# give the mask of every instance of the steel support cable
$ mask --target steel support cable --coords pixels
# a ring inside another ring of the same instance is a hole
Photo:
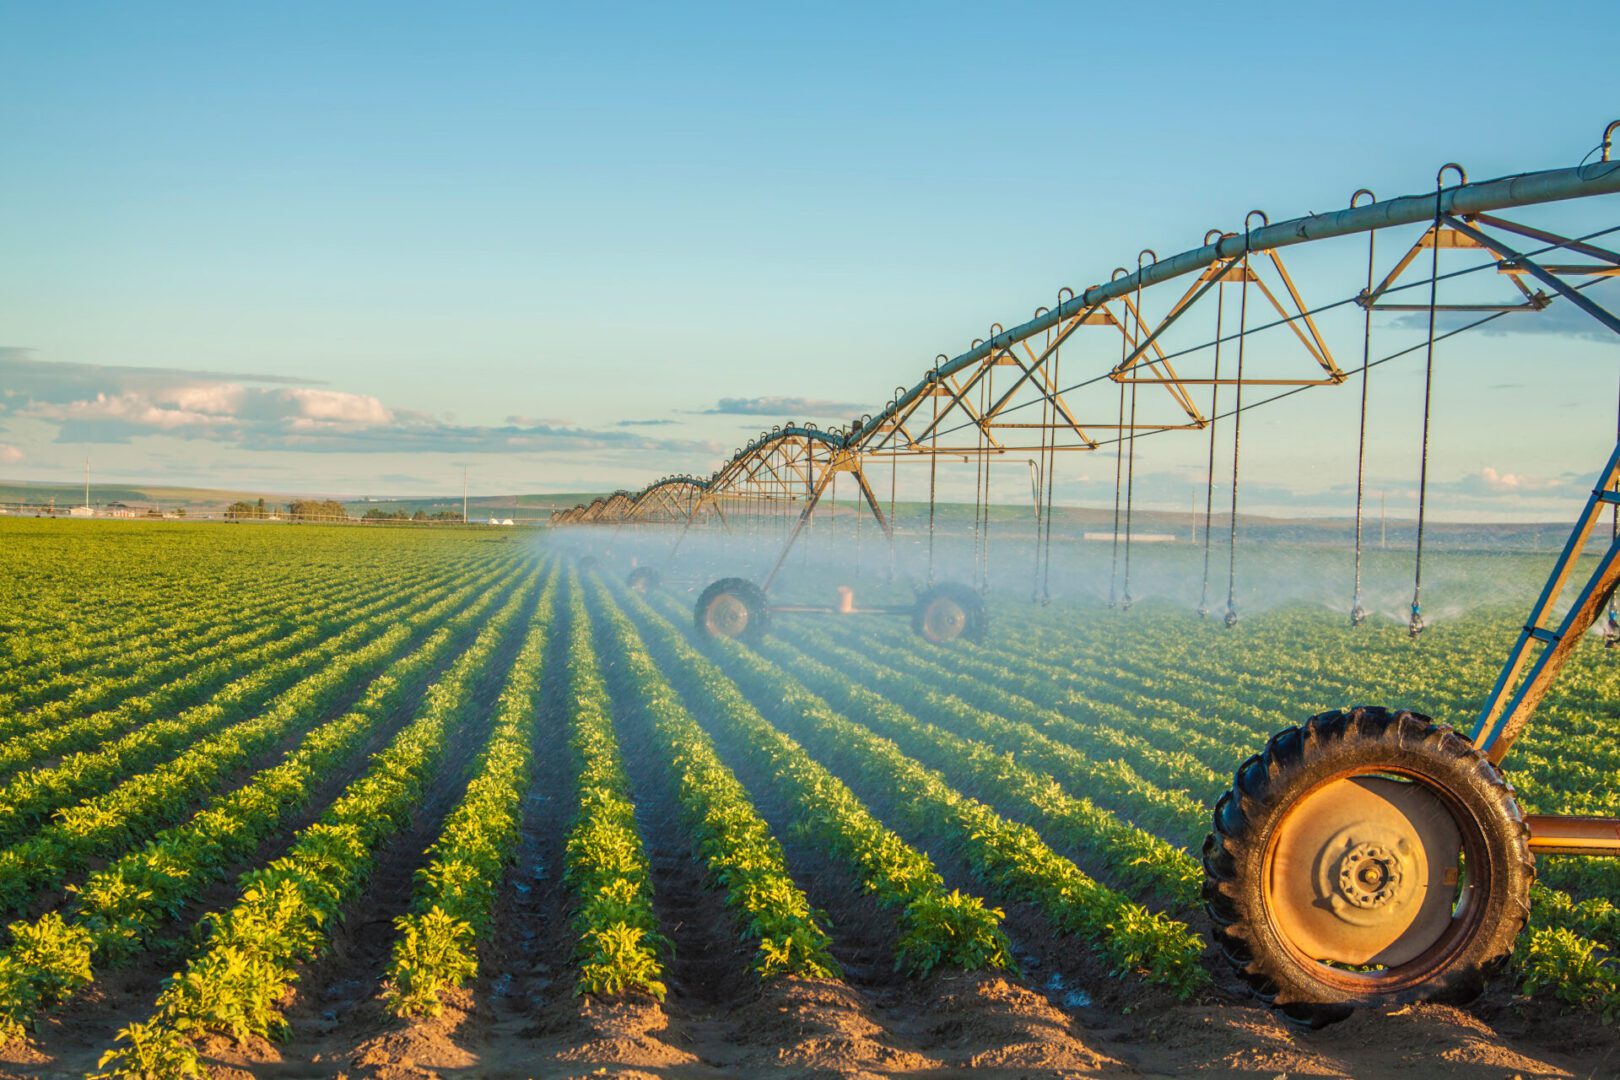
[[[1208,601],[1212,543],[1213,478],[1218,425],[1222,327],[1224,310],[1224,279],[1216,288],[1216,342],[1214,352],[1206,477],[1206,502],[1204,520],[1204,540],[1201,596],[1197,612],[1200,618],[1206,618],[1210,612]]]
[[[980,593],[987,593],[989,589],[990,492],[991,460],[989,453],[980,453],[983,464],[983,490],[979,501],[983,508],[983,524],[980,551]],[[982,445],[990,446],[987,412],[990,403],[989,392],[991,373],[987,373],[980,383],[980,400],[979,415],[981,419]]]
[[[933,416],[931,441],[929,484],[928,535],[928,565],[927,584],[930,588],[934,583],[936,514],[938,447],[938,429],[939,406],[937,366],[936,361],[935,380],[931,396]]]
[[[1376,231],[1369,231],[1368,238],[1367,283],[1365,295],[1368,301],[1364,304],[1362,384],[1360,396],[1354,531],[1353,595],[1350,622],[1352,626],[1360,626],[1367,614],[1362,602],[1362,574],[1366,445],[1368,401],[1370,377],[1370,330],[1372,310],[1371,295],[1374,282],[1375,242]],[[1351,199],[1352,207],[1362,192],[1358,191]]]
[[[893,581],[897,568],[897,560],[896,539],[897,525],[895,512],[896,500],[898,456],[891,456],[891,481],[889,497],[889,532],[888,536],[890,560],[889,571],[889,581]]]
[[[1236,565],[1240,469],[1241,427],[1247,333],[1246,322],[1248,287],[1250,275],[1248,245],[1249,230],[1247,220],[1245,226],[1245,252],[1242,259],[1243,271],[1240,286],[1238,348],[1233,431],[1233,457],[1229,535],[1228,596],[1223,620],[1226,627],[1233,628],[1239,619],[1235,603]]]
[[[1112,609],[1117,603],[1117,584],[1119,553],[1121,494],[1125,413],[1125,385],[1122,381],[1119,385],[1118,429],[1121,434],[1115,441],[1116,449],[1116,474],[1115,478],[1112,544],[1113,560],[1108,605]],[[1122,342],[1122,353],[1125,347]]]
[[[1047,511],[1044,523],[1044,536],[1041,603],[1045,605],[1050,603],[1050,573],[1052,542],[1053,514],[1055,491],[1055,466],[1057,458],[1057,433],[1054,425],[1048,460],[1043,469],[1046,491],[1045,502]],[[1051,374],[1046,384],[1052,387],[1054,424],[1061,413],[1056,395],[1061,392],[1054,389],[1061,385],[1060,361],[1062,340],[1061,335],[1053,348]],[[1074,294],[1072,289],[1059,289],[1056,300],[1060,306],[1064,301],[1064,292],[1068,292],[1071,300]]]
[[[1128,441],[1127,460],[1123,588],[1121,604],[1122,611],[1129,611],[1134,603],[1130,588],[1132,553],[1134,487],[1134,451],[1135,441],[1134,437]],[[1137,411],[1137,384],[1133,379],[1130,390],[1130,407],[1129,414],[1132,434],[1135,430]]]
[[[1615,597],[1611,594],[1603,637],[1605,646],[1609,648],[1620,646],[1620,614]],[[1611,522],[1611,544],[1620,539],[1620,501],[1612,507]],[[1617,402],[1617,428],[1616,433],[1617,445],[1620,445],[1620,402]],[[1614,490],[1620,493],[1620,478],[1616,479]]]
[[[1134,602],[1130,587],[1132,556],[1134,494],[1134,467],[1138,379],[1131,378],[1130,383],[1130,425],[1128,429],[1125,518],[1124,567],[1121,609],[1129,612]],[[1131,318],[1135,333],[1132,345],[1141,348],[1146,347],[1142,314],[1140,276],[1144,256],[1151,255],[1156,263],[1157,254],[1145,248],[1138,256],[1139,271]]]
[[[1048,445],[1056,436],[1052,429],[1053,417],[1049,398],[1043,387],[1037,458],[1036,474],[1032,480],[1032,496],[1035,506],[1035,538],[1031,585],[1031,603],[1041,603],[1041,570],[1044,540],[1043,523],[1046,515],[1043,511],[1044,500],[1043,481],[1048,455]],[[1048,328],[1043,356],[1051,350],[1052,331]],[[1037,310],[1037,316],[1042,312]]]
[[[1431,265],[1430,292],[1428,305],[1418,503],[1414,566],[1414,586],[1409,619],[1409,636],[1415,639],[1426,628],[1421,611],[1421,594],[1426,515],[1426,495],[1429,460],[1432,407],[1432,387],[1439,273],[1440,232],[1443,214],[1442,199],[1444,174],[1449,167],[1462,172],[1461,167],[1449,164],[1442,167],[1437,175]]]

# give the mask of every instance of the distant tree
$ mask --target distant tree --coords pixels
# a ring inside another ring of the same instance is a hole
[[[267,516],[266,511],[265,501],[263,497],[258,497],[256,505],[256,517],[262,519]]]
[[[340,503],[334,500],[305,500],[292,500],[288,507],[288,516],[294,520],[307,522],[318,521],[348,521],[347,509]]]
[[[418,509],[411,517],[411,521],[422,522],[429,520],[428,516],[425,511]]]
[[[237,501],[230,504],[226,512],[226,517],[232,519],[252,518],[259,515],[256,511],[254,505],[244,501]]]

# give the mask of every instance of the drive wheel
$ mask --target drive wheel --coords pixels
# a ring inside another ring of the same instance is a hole
[[[725,578],[712,583],[700,594],[694,612],[696,629],[708,637],[724,637],[754,642],[762,639],[769,625],[769,610],[764,592],[754,583],[742,578]]]
[[[988,625],[988,616],[981,596],[968,586],[956,583],[943,583],[924,590],[917,596],[912,613],[912,625],[915,632],[932,643],[941,644],[961,638],[977,641],[981,639]]]
[[[636,592],[645,594],[656,590],[661,582],[661,577],[657,570],[652,567],[642,566],[632,570],[627,579],[628,587]]]
[[[1328,712],[1273,736],[1264,752],[1246,761],[1214,810],[1214,831],[1204,843],[1204,895],[1217,946],[1250,989],[1295,1021],[1317,1027],[1348,1016],[1354,1008],[1426,1000],[1462,1003],[1481,993],[1486,977],[1505,962],[1528,916],[1534,868],[1526,826],[1506,781],[1469,740],[1419,714],[1375,708]]]

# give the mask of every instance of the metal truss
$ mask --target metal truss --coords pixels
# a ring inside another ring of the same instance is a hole
[[[851,474],[867,509],[886,532],[890,527],[863,468],[871,460],[930,462],[931,477],[940,460],[1040,459],[1045,471],[1057,452],[1091,452],[1154,432],[1205,429],[1212,423],[1219,388],[1236,388],[1241,409],[1243,388],[1297,388],[1340,385],[1348,379],[1315,317],[1326,309],[1353,302],[1368,311],[1434,311],[1535,314],[1561,298],[1591,313],[1602,312],[1572,282],[1620,274],[1616,254],[1598,245],[1503,218],[1498,211],[1620,193],[1620,162],[1611,162],[1607,137],[1601,159],[1586,165],[1469,182],[1459,166],[1446,165],[1434,192],[1380,201],[1359,190],[1345,209],[1271,224],[1259,210],[1250,213],[1241,232],[1210,230],[1202,245],[1163,260],[1142,251],[1135,270],[1117,269],[1108,282],[1078,291],[1061,289],[1052,304],[1009,330],[998,324],[957,357],[941,356],[914,386],[898,389],[882,409],[830,430],[790,422],[760,433],[708,477],[666,477],[637,492],[621,492],[554,515],[554,524],[727,524],[736,517],[798,518],[789,535],[795,537],[838,473]],[[1359,287],[1316,286],[1317,306],[1310,306],[1282,254],[1289,247],[1415,226],[1418,232],[1384,274]],[[1499,295],[1453,301],[1453,278],[1477,270],[1504,282]],[[1446,275],[1447,303],[1436,297],[1440,255],[1474,264]],[[1418,281],[1409,271],[1426,251],[1436,269]],[[1264,333],[1270,346],[1262,364],[1249,342]]]

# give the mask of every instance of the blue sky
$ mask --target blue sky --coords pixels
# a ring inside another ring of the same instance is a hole
[[[1075,5],[291,5],[5,5],[0,18],[0,476],[51,480],[76,475],[86,454],[106,479],[360,494],[453,491],[466,464],[485,491],[573,490],[629,485],[666,471],[706,471],[758,428],[788,417],[834,421],[879,405],[932,361],[1049,301],[1058,287],[1099,281],[1145,246],[1169,255],[1260,206],[1277,218],[1341,206],[1356,186],[1391,195],[1428,188],[1440,161],[1461,160],[1475,177],[1575,163],[1620,110],[1611,69],[1620,17],[1613,3],[1474,4],[1459,28],[1454,4],[1372,4],[1307,15],[1300,4],[1153,4],[1090,15]],[[1587,335],[1519,332],[1485,338],[1441,356],[1435,475],[1451,513],[1557,514],[1611,446],[1620,348]],[[1353,394],[1313,392],[1253,426],[1256,505],[1327,512],[1342,503],[1353,451]],[[1373,482],[1397,504],[1416,480],[1413,374],[1385,367]],[[1181,510],[1202,481],[1195,435],[1140,459],[1146,501]],[[1061,485],[1072,499],[1112,498],[1111,462],[1066,464]],[[1585,231],[1620,223],[1613,200],[1537,219]],[[1298,256],[1305,272],[1354,268],[1363,248]]]

